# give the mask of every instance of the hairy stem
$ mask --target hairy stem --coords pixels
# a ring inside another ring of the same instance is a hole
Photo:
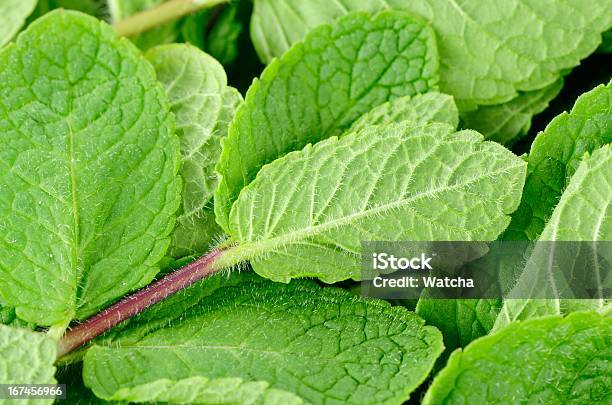
[[[69,330],[59,342],[57,356],[58,358],[67,354],[123,321],[128,319],[177,292],[215,273],[220,268],[215,265],[216,260],[220,257],[223,251],[216,250],[189,264],[169,274],[139,291],[126,297],[79,325]]]
[[[132,36],[177,19],[185,15],[226,2],[229,0],[170,0],[150,9],[144,11],[116,22],[113,26],[118,36]]]

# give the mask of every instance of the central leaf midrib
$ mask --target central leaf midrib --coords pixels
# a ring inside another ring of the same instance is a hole
[[[486,174],[473,177],[467,181],[450,186],[446,186],[434,189],[389,203],[380,205],[370,209],[359,212],[334,220],[319,225],[311,226],[279,236],[263,240],[249,241],[240,244],[232,249],[227,251],[226,255],[230,257],[230,261],[233,252],[238,261],[250,260],[261,254],[269,253],[282,246],[337,228],[348,225],[355,221],[372,216],[379,215],[420,199],[433,196],[438,193],[450,191],[462,188],[488,177],[498,175],[509,171],[522,165],[522,161],[520,164],[509,165],[499,170],[491,171]]]

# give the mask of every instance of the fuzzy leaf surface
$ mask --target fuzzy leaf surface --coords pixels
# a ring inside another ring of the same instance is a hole
[[[295,42],[303,38],[310,29],[354,10],[377,11],[384,9],[405,10],[419,15],[430,21],[437,34],[440,56],[441,91],[452,95],[466,104],[497,104],[506,102],[518,96],[519,91],[539,90],[558,80],[562,71],[575,66],[598,47],[602,40],[600,35],[612,25],[612,0],[577,0],[565,1],[545,0],[471,0],[459,1],[437,0],[347,0],[332,2],[325,0],[256,0],[251,26],[251,36],[261,58],[267,62],[283,53]]]
[[[211,213],[212,197],[218,182],[214,169],[221,151],[221,139],[227,135],[229,123],[243,99],[236,89],[227,85],[227,78],[223,67],[212,57],[192,46],[183,44],[173,44],[156,47],[147,52],[146,56],[156,70],[157,77],[166,90],[172,111],[175,115],[177,132],[181,145],[182,162],[181,173],[183,179],[182,204],[172,236],[172,242],[169,253],[173,258],[204,253],[208,248],[213,237],[220,232]]]
[[[417,124],[425,124],[431,122],[436,122],[449,124],[455,129],[458,124],[458,113],[457,108],[451,96],[435,92],[427,93],[414,96],[407,96],[394,99],[374,108],[357,119],[347,132],[355,132],[363,129],[368,126],[406,122]]]
[[[542,133],[538,135],[532,145],[528,160],[528,172],[521,204],[513,216],[511,224],[503,236],[507,239],[523,239],[536,240],[541,233],[585,153],[592,152],[599,147],[612,142],[612,81],[606,85],[601,85],[580,96],[569,114],[565,112],[554,118]]]
[[[334,400],[346,403],[401,403],[425,379],[442,349],[441,336],[435,328],[424,326],[422,319],[401,307],[393,307],[382,301],[360,299],[343,290],[320,287],[309,281],[300,280],[287,284],[273,283],[251,274],[240,275],[242,282],[216,289],[213,293],[200,299],[169,326],[148,329],[146,334],[133,330],[140,338],[123,341],[121,335],[106,346],[95,346],[87,352],[84,362],[84,380],[99,397],[110,399],[128,391],[131,396],[137,391],[133,388],[148,384],[160,390],[186,379],[208,379],[206,386],[187,386],[184,390],[198,395],[200,388],[209,390],[203,402],[210,402],[224,391],[226,395],[239,395],[227,391],[228,381],[233,381],[237,391],[250,385],[254,389],[276,389],[292,393],[311,403],[320,404]],[[145,397],[150,395],[150,390],[141,389]],[[237,403],[250,403],[241,399]]]
[[[457,350],[451,356],[445,368],[435,378],[423,401],[426,405],[446,403],[604,403],[608,401],[612,385],[612,367],[609,360],[612,355],[612,320],[596,313],[578,312],[564,318],[553,316],[512,324],[494,334],[476,340],[463,351]]]
[[[455,132],[449,125],[435,123],[426,125],[396,124],[373,127],[339,138],[334,137],[289,154],[262,168],[255,181],[242,191],[231,213],[231,236],[238,244],[219,259],[248,258],[255,271],[264,277],[284,282],[297,277],[317,277],[328,283],[349,279],[359,279],[361,270],[361,240],[494,240],[507,226],[510,214],[518,204],[524,180],[526,164],[505,148],[492,142],[482,142],[482,135],[472,131]]]
[[[15,307],[20,318],[41,325],[64,323],[74,318],[82,319],[131,290],[148,284],[159,270],[157,264],[164,255],[175,220],[174,214],[180,202],[179,147],[166,97],[151,67],[129,42],[118,40],[109,26],[81,13],[59,10],[50,13],[34,22],[13,44],[0,51],[0,138],[3,145],[0,152],[0,293],[8,305]]]
[[[55,369],[53,365],[56,355],[56,342],[44,334],[24,329],[15,328],[0,324],[0,383],[5,384],[52,384],[56,383],[54,376]],[[18,401],[24,404],[53,404],[53,399],[32,399]],[[17,401],[6,399],[0,399],[0,404],[11,404]]]
[[[590,156],[585,157],[570,182],[545,229],[540,237],[541,241],[612,241],[612,180],[610,174],[612,170],[612,147],[607,145],[598,149]],[[578,309],[600,308],[607,302],[603,299],[583,300],[543,299],[506,299],[494,327],[499,328],[511,322],[551,314],[565,314]],[[543,288],[550,288],[563,281],[555,278],[554,269],[531,265],[529,260],[515,287],[521,291],[528,291],[529,286],[535,286],[537,292],[541,292]],[[536,245],[532,255],[535,263],[545,262],[538,256],[555,254],[548,246]],[[610,280],[601,279],[603,290],[610,289]],[[542,280],[546,280],[545,285],[537,284]],[[549,271],[553,274],[548,276]]]
[[[404,13],[387,11],[374,16],[364,13],[354,13],[341,18],[332,25],[324,25],[314,30],[300,43],[265,69],[260,79],[255,81],[247,93],[245,103],[232,122],[217,169],[222,178],[215,194],[215,210],[218,222],[227,233],[229,229],[229,212],[240,191],[253,180],[261,167],[287,153],[344,131],[359,117],[374,107],[394,98],[426,92],[436,87],[438,80],[438,60],[433,30],[423,21]]]

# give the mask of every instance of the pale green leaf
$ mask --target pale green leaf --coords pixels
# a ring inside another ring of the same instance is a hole
[[[514,323],[495,333],[472,342],[464,351],[458,350],[451,355],[446,367],[437,375],[425,396],[423,403],[427,405],[438,404],[515,404],[519,403],[558,404],[562,403],[581,404],[608,403],[612,386],[612,368],[610,361],[612,354],[612,319],[593,313],[573,313],[566,318],[555,316]]]
[[[426,378],[442,349],[441,336],[435,328],[424,326],[422,319],[401,307],[393,307],[382,301],[360,299],[343,290],[319,287],[313,282],[302,280],[286,284],[274,283],[249,274],[237,284],[217,289],[210,295],[191,300],[195,304],[178,316],[171,310],[165,312],[175,317],[167,326],[147,327],[147,333],[131,332],[139,338],[123,338],[125,331],[105,346],[93,346],[84,358],[84,379],[97,395],[107,399],[127,394],[131,400],[148,401],[155,391],[170,396],[175,388],[184,399],[188,395],[198,395],[198,402],[215,403],[222,394],[240,404],[252,403],[248,393],[258,390],[269,396],[270,388],[294,394],[309,402],[319,404],[337,401],[344,403],[396,404],[408,399],[410,393]]]
[[[243,99],[237,90],[227,85],[227,79],[224,69],[216,60],[193,46],[182,44],[173,44],[156,47],[147,52],[146,56],[156,70],[158,79],[166,90],[172,110],[176,117],[177,134],[181,143],[182,162],[181,173],[183,180],[182,205],[173,234],[169,255],[176,258],[189,255],[206,253],[214,237],[222,233],[216,225],[212,211],[212,197],[218,182],[214,169],[221,151],[221,139],[227,135],[229,123]]]
[[[0,3],[0,47],[1,47],[12,39],[25,22],[26,18],[30,15],[36,6],[37,0],[2,0]]]
[[[458,111],[452,97],[447,95],[435,92],[429,92],[429,93],[397,98],[374,108],[360,117],[351,127],[347,132],[353,132],[361,130],[368,126],[373,125],[407,122],[417,124],[424,124],[430,122],[435,122],[446,123],[456,128],[458,124]]]
[[[255,8],[251,23],[251,36],[260,56],[266,62],[281,55],[295,42],[303,38],[310,29],[354,10],[378,11],[382,9],[408,10],[429,20],[436,31],[439,44],[440,59],[441,91],[456,97],[465,108],[469,104],[497,104],[506,102],[518,96],[519,92],[539,90],[557,81],[562,71],[578,65],[580,61],[594,51],[601,42],[601,34],[612,25],[612,0],[606,0],[465,0],[461,1],[437,0],[347,0],[331,2],[326,0],[255,0]]]
[[[610,176],[612,172],[612,146],[606,145],[595,151],[592,156],[585,157],[570,182],[545,229],[540,237],[540,241],[612,241],[612,182]],[[605,304],[604,299],[583,300],[544,299],[531,299],[521,296],[526,299],[509,299],[505,301],[495,324],[496,329],[512,322],[550,314],[565,314],[576,310],[599,308]],[[546,283],[543,287],[536,283],[543,278],[542,274],[555,270],[536,264],[547,262],[540,256],[554,254],[549,244],[544,245],[536,245],[515,287],[519,291],[527,291],[535,286],[537,294],[545,288],[555,288],[550,283],[560,282],[553,276],[545,277]]]
[[[425,92],[436,87],[438,79],[438,64],[434,33],[426,22],[401,12],[383,12],[374,17],[364,13],[354,13],[340,19],[333,25],[325,25],[314,30],[280,59],[269,65],[249,89],[244,106],[239,110],[230,128],[217,169],[222,177],[215,195],[215,209],[218,223],[228,232],[230,210],[241,189],[252,181],[261,167],[287,153],[344,131],[360,116],[374,107],[394,98]]]
[[[0,138],[3,146],[0,150],[0,292],[7,304],[16,307],[19,318],[42,325],[66,323],[73,318],[83,319],[130,291],[148,284],[158,271],[157,263],[164,256],[175,221],[174,214],[180,202],[179,143],[174,134],[174,122],[163,89],[156,81],[153,69],[129,42],[117,40],[109,26],[91,17],[75,12],[58,10],[38,19],[11,45],[0,52],[0,93]]]
[[[507,239],[525,239],[534,240],[538,238],[585,153],[593,151],[601,146],[612,142],[612,81],[606,85],[601,85],[579,97],[570,113],[565,112],[554,118],[544,131],[538,135],[532,145],[528,160],[528,173],[521,204],[513,216],[512,221],[504,236]]]
[[[0,324],[0,384],[56,384],[54,377],[55,368],[53,364],[56,356],[56,342],[44,334],[24,329],[14,328]],[[22,403],[27,404],[50,404],[54,401],[50,399],[32,399],[19,401],[6,399],[0,399],[0,404]]]
[[[177,381],[166,379],[159,379],[152,382],[131,387],[120,389],[112,395],[111,400],[135,402],[156,402],[236,405],[237,404],[260,405],[298,405],[307,404],[301,398],[289,392],[269,387],[270,383],[263,381],[246,381],[240,378],[216,378],[210,379],[205,377],[198,376],[181,379]]]
[[[550,85],[539,90],[519,93],[517,97],[506,103],[488,106],[480,106],[476,110],[464,112],[461,117],[465,127],[477,130],[488,139],[507,145],[511,145],[527,134],[531,126],[531,120],[534,115],[540,113],[548,106],[549,102],[559,94],[563,85],[563,80],[561,79]]]
[[[361,267],[360,246],[361,240],[494,240],[507,226],[510,214],[518,204],[524,180],[526,163],[494,142],[482,142],[482,135],[472,131],[455,132],[448,124],[425,125],[396,124],[373,127],[339,138],[332,138],[289,154],[262,168],[256,179],[242,191],[230,215],[230,234],[237,246],[221,255],[220,262],[249,259],[255,271],[272,280],[285,281],[297,277],[317,277],[329,283],[350,278],[359,280]]]

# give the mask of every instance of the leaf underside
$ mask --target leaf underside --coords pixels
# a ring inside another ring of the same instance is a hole
[[[221,261],[238,257],[249,259],[255,271],[268,278],[284,282],[297,277],[317,277],[329,283],[350,278],[361,279],[361,240],[494,240],[509,223],[509,215],[518,206],[525,173],[525,163],[505,148],[492,142],[482,142],[482,135],[472,131],[454,132],[453,128],[444,124],[413,125],[405,123],[373,127],[339,138],[332,138],[289,154],[264,167],[253,182],[242,191],[232,210],[230,236],[239,244],[221,257]]]

